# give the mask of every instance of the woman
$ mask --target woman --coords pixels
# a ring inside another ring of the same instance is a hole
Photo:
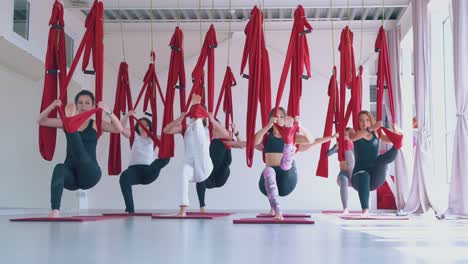
[[[273,116],[276,109],[272,109],[269,116],[270,120],[268,124],[256,133],[254,143],[257,149],[263,150],[265,154],[265,162],[266,166],[262,173],[259,183],[260,191],[267,196],[271,207],[271,213],[275,219],[283,220],[283,217],[280,209],[278,196],[286,196],[292,192],[295,188],[297,183],[297,172],[294,161],[296,150],[295,145],[299,145],[298,151],[305,151],[314,145],[321,144],[332,139],[332,137],[324,138],[320,138],[313,141],[308,131],[298,123],[298,118],[294,119],[293,117],[287,116],[286,112],[281,106],[277,112],[277,116]],[[295,133],[298,129],[300,133]]]
[[[147,185],[155,181],[158,177],[162,168],[164,168],[169,162],[170,158],[162,159],[154,159],[153,139],[147,133],[140,125],[144,126],[149,132],[152,132],[152,123],[148,118],[144,117],[139,119],[140,124],[137,123],[135,127],[135,137],[131,151],[131,155],[128,169],[122,172],[119,181],[126,208],[125,211],[129,213],[135,213],[132,190],[132,185]],[[125,127],[130,116],[134,116],[134,111],[130,111],[122,118],[122,126]],[[130,129],[125,128],[121,134],[127,138],[130,138],[131,133]]]
[[[219,188],[225,185],[230,175],[230,165],[232,161],[231,148],[237,148],[241,149],[246,147],[246,142],[242,138],[236,128],[235,124],[230,125],[235,133],[229,132],[229,138],[223,138],[224,134],[224,131],[217,130],[213,130],[213,139],[210,144],[209,150],[211,159],[213,163],[213,170],[209,177],[203,182],[196,183],[197,194],[200,206],[200,212],[204,213],[206,212],[205,195],[206,189]],[[236,138],[238,140],[233,140],[233,133]]]
[[[57,164],[54,169],[51,182],[51,211],[48,217],[60,217],[60,206],[63,189],[72,190],[82,189],[85,190],[90,189],[98,183],[101,177],[101,170],[96,159],[96,148],[98,136],[96,129],[96,124],[93,119],[89,118],[79,127],[78,131],[71,133],[65,131],[67,142],[67,146],[66,157],[64,163]],[[65,108],[65,113],[68,118],[84,112],[95,109],[95,99],[94,94],[86,90],[81,90],[75,97],[74,104],[68,104]],[[38,124],[42,126],[60,128],[64,126],[62,120],[58,118],[48,118],[49,113],[57,107],[61,107],[61,100],[56,100],[51,104],[38,116]],[[120,133],[123,129],[121,124],[117,117],[110,111],[108,106],[99,101],[98,107],[104,111],[107,116],[111,119],[111,123],[104,121],[102,123],[102,130],[106,132],[115,133]]]
[[[379,145],[380,140],[386,144],[392,144],[391,140],[387,136],[382,134],[379,139],[377,132],[382,126],[382,121],[376,122],[372,114],[368,111],[361,111],[358,116],[359,120],[359,130],[350,137],[354,144],[354,151],[356,160],[351,180],[353,188],[358,191],[362,210],[362,216],[367,217],[369,213],[369,201],[370,191],[376,190],[385,183],[387,165],[395,160],[399,149],[393,145],[392,148],[382,155],[378,155]],[[401,136],[400,142],[402,138],[401,134],[395,133]],[[393,131],[396,132],[394,127]]]
[[[224,138],[229,137],[228,131],[218,122],[214,118],[212,114],[207,114],[204,106],[200,104],[201,96],[195,95],[192,100],[189,113],[184,113],[172,122],[166,125],[163,132],[167,134],[182,134],[184,138],[185,153],[184,158],[184,162],[181,175],[182,180],[181,187],[181,197],[180,208],[177,216],[186,217],[186,210],[189,205],[188,188],[189,182],[202,182],[206,180],[213,170],[213,164],[209,154],[210,138],[208,127],[208,122],[211,123],[213,133],[217,133]],[[183,131],[182,121],[187,117],[187,128]]]

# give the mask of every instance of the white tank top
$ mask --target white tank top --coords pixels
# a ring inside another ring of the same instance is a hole
[[[150,165],[154,160],[153,140],[149,138],[150,137],[144,138],[135,133],[135,137],[131,152],[131,158],[130,156],[129,166],[134,165]]]

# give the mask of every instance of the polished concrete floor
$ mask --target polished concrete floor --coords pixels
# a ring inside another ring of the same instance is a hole
[[[191,263],[220,263],[233,264],[256,263],[280,263],[285,264],[308,263],[335,263],[358,264],[373,263],[383,264],[390,263],[468,263],[468,220],[437,220],[430,214],[423,217],[413,217],[408,221],[344,221],[335,216],[330,216],[313,213],[311,218],[316,221],[316,225],[233,225],[231,219],[254,216],[255,212],[247,212],[213,220],[153,220],[148,217],[132,217],[121,219],[80,223],[20,223],[7,221],[15,215],[21,217],[26,216],[15,211],[0,213],[0,263],[45,263],[49,264],[62,263],[68,264],[109,263],[115,264],[126,263]]]

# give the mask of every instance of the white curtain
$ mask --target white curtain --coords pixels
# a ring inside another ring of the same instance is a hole
[[[411,0],[412,8],[414,59],[414,81],[416,108],[416,116],[419,129],[417,139],[413,177],[412,185],[408,199],[404,208],[398,212],[402,215],[407,214],[419,214],[424,213],[432,208],[435,210],[429,196],[428,187],[428,179],[433,178],[431,135],[430,112],[429,103],[430,105],[430,80],[429,76],[430,72],[430,26],[428,10],[428,4],[430,0]]]
[[[451,16],[453,28],[453,43],[455,94],[457,113],[457,120],[454,138],[454,146],[451,183],[449,197],[449,204],[447,214],[464,215],[468,215],[468,119],[467,102],[468,104],[468,36],[468,0],[452,0],[452,5]]]
[[[412,138],[412,121],[411,111],[407,112],[404,106],[411,109],[411,105],[406,105],[404,102],[404,97],[400,79],[399,54],[401,38],[400,34],[400,26],[396,26],[392,30],[388,31],[388,47],[394,98],[396,124],[401,128],[405,136],[402,148],[396,158],[394,163],[395,169],[395,186],[396,186],[394,194],[397,208],[399,210],[404,208],[409,193],[410,181],[409,182],[410,171],[408,165],[411,165],[413,152],[412,147],[413,143]],[[387,112],[387,116],[391,118],[388,111]],[[409,115],[405,114],[408,112]]]

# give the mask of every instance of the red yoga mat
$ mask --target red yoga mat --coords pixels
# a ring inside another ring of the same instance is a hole
[[[228,216],[233,214],[235,213],[227,212],[208,212],[204,213],[198,212],[188,212],[185,214],[193,216],[191,215],[197,216],[199,215],[204,216],[221,217]]]
[[[362,217],[359,215],[343,215],[338,217],[342,218],[340,219],[347,220],[409,220],[409,217],[394,216],[382,215],[371,215],[367,217]]]
[[[302,218],[286,218],[283,220],[279,220],[271,218],[240,218],[242,219],[237,219],[233,220],[233,224],[312,224],[316,223],[312,220],[310,220]]]
[[[320,213],[324,214],[337,215],[341,215],[343,211],[339,210],[324,210]],[[349,214],[361,214],[361,211],[349,211]]]
[[[151,216],[154,214],[152,213],[105,213],[101,215],[106,216],[120,216],[124,217],[131,216]]]
[[[59,217],[53,218],[55,217],[38,217],[20,218],[10,219],[10,221],[15,222],[85,222],[94,221],[107,220],[123,218],[125,217],[120,216],[104,216],[98,215],[100,216],[77,216]]]
[[[152,217],[152,219],[208,219],[210,220],[215,218],[215,216],[206,215],[198,214],[191,214],[193,215],[188,214],[184,217],[175,215],[159,214],[153,214]]]
[[[307,214],[283,214],[283,217],[286,218],[310,218],[311,216]],[[272,218],[275,216],[268,213],[261,213],[256,216],[258,218]]]

